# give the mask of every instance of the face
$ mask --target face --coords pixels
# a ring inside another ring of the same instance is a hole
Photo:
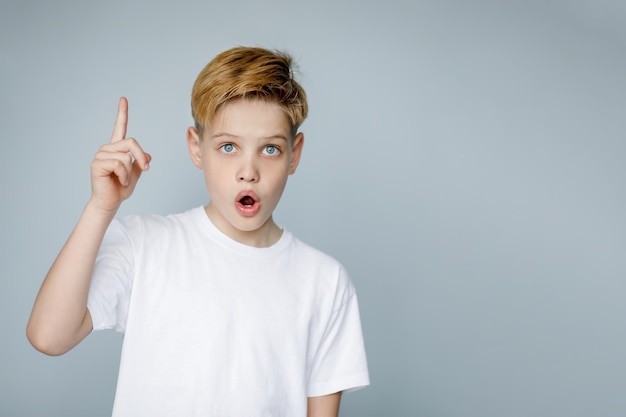
[[[192,160],[197,167],[203,170],[206,184],[211,199],[206,208],[207,214],[214,225],[228,236],[244,244],[261,247],[269,246],[279,239],[281,232],[272,219],[272,214],[280,199],[289,175],[294,173],[299,163],[304,136],[300,133],[292,140],[290,124],[287,117],[278,104],[255,99],[241,99],[226,104],[219,110],[210,126],[205,126],[201,138],[195,128],[189,127],[187,137],[189,152]]]

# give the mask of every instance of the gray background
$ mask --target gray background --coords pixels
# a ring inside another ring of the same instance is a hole
[[[121,337],[114,332],[100,332],[63,357],[50,358],[33,351],[23,333],[39,285],[89,197],[89,162],[100,144],[109,140],[119,95],[130,100],[129,130],[153,156],[152,168],[121,212],[171,213],[207,202],[201,173],[192,166],[186,153],[185,130],[190,123],[189,92],[197,73],[218,52],[239,44],[288,49],[296,57],[310,100],[311,113],[303,128],[307,140],[300,170],[291,180],[275,217],[301,238],[341,259],[358,287],[373,386],[343,397],[343,416],[626,416],[626,216],[626,141],[626,2],[612,1],[281,1],[109,2],[2,1],[0,12],[0,175],[2,187],[0,313],[0,416],[108,416],[115,387]]]

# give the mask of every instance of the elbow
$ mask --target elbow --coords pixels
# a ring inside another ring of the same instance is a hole
[[[49,356],[59,356],[67,353],[70,349],[60,346],[49,334],[31,323],[28,323],[26,331],[26,336],[31,345],[38,351]]]
[[[66,321],[59,323],[59,320],[51,320],[41,316],[32,316],[27,326],[26,331],[27,338],[33,347],[40,352],[50,356],[59,356],[68,352],[90,333],[92,327],[91,317],[87,311],[82,321],[75,325],[68,325]]]

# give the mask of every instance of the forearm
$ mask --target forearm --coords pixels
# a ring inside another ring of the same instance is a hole
[[[82,214],[75,228],[47,274],[35,302],[27,328],[28,338],[35,348],[47,354],[58,355],[67,352],[85,337],[91,330],[91,320],[87,310],[87,299],[91,277],[97,254],[105,232],[116,212],[100,210],[88,204]]]
[[[316,397],[308,397],[307,417],[337,417],[338,415],[339,408],[342,392],[338,392],[333,394]]]

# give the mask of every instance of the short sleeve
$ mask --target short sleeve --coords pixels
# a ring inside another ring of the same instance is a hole
[[[344,276],[345,288],[339,290],[335,298],[335,306],[329,317],[315,355],[311,370],[308,393],[309,397],[326,395],[341,391],[352,391],[369,385],[369,376],[361,326],[357,296],[349,279],[342,270]]]
[[[133,248],[126,230],[118,220],[113,220],[106,232],[95,263],[88,296],[88,308],[92,318],[93,330],[113,329],[121,333],[125,331],[134,271]]]

